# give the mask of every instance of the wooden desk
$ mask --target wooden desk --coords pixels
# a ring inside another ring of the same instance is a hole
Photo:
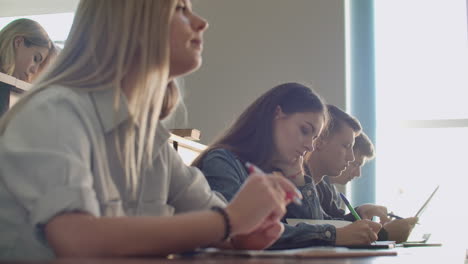
[[[190,165],[195,158],[204,150],[206,149],[206,146],[197,142],[172,134],[169,140],[169,142],[177,151],[182,158],[184,162],[186,165]]]
[[[285,258],[223,258],[219,257],[215,258],[196,258],[174,259],[152,258],[106,259],[61,259],[53,261],[12,262],[23,264],[189,264],[259,264],[426,264],[453,264],[457,263],[461,264],[465,263],[465,250],[452,250],[442,247],[432,247],[430,248],[397,248],[398,256],[369,257],[365,258],[348,258],[326,259],[307,259]],[[0,264],[13,263],[11,262],[4,262],[0,261]]]
[[[13,77],[4,73],[0,73],[0,116],[10,108],[16,101],[19,95],[30,88],[31,84],[20,80]]]

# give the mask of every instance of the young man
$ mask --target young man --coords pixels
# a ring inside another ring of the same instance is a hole
[[[335,188],[331,183],[336,183],[345,184],[355,177],[359,177],[361,172],[360,170],[366,160],[374,158],[374,148],[368,137],[359,130],[360,126],[359,121],[333,105],[329,105],[330,123],[327,130],[323,132],[320,137],[316,142],[315,149],[306,159],[305,166],[312,176],[316,185],[318,194],[323,211],[332,218],[339,218],[351,221],[355,220],[351,214],[346,215],[344,210],[341,209],[341,200]],[[387,207],[367,203],[356,208],[357,213],[364,219],[371,219],[375,216],[379,217],[383,226],[379,234],[379,240],[394,240],[398,242],[405,242],[417,220],[416,218],[410,218],[391,221],[387,216]]]
[[[371,160],[375,157],[374,147],[370,140],[364,132],[362,132],[357,136],[355,137],[355,141],[353,147],[354,161],[349,163],[345,170],[342,171],[339,176],[334,177],[324,176],[320,182],[317,185],[318,194],[323,211],[328,215],[332,217],[342,218],[349,221],[353,221],[354,217],[350,214],[345,214],[345,210],[342,209],[342,201],[338,194],[339,194],[334,184],[339,184],[344,185],[353,179],[361,175],[361,168],[365,163],[366,161]],[[378,209],[374,209],[384,213],[386,209],[383,206]]]

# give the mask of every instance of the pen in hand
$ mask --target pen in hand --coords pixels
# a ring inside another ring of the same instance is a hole
[[[347,207],[350,211],[353,216],[354,216],[356,220],[361,220],[361,217],[359,215],[351,205],[349,201],[347,199],[343,193],[340,193],[340,196]]]
[[[399,219],[403,219],[403,217],[401,217],[392,213],[388,213],[387,215],[394,218]]]
[[[245,165],[249,173],[254,173],[265,174],[262,170],[253,164],[249,162],[246,162]],[[292,199],[293,202],[297,205],[301,206],[302,204],[302,202],[300,198],[298,198],[298,196],[290,192],[287,192],[286,195],[286,199]],[[298,189],[296,189],[296,193],[300,193]]]

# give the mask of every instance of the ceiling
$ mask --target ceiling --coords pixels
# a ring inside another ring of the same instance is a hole
[[[22,16],[44,14],[70,12],[74,11],[79,1],[80,0],[0,0],[0,17]]]

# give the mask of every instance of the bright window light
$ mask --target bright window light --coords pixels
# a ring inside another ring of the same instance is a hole
[[[432,233],[431,241],[438,242],[468,245],[466,238],[468,231],[466,221],[468,215],[466,194],[468,190],[467,154],[468,144],[468,67],[467,4],[466,0],[393,0],[391,1],[375,1],[375,25],[377,112],[377,202],[405,217],[413,216],[435,187],[440,184],[439,191],[420,220],[420,224],[415,229],[415,234]]]

